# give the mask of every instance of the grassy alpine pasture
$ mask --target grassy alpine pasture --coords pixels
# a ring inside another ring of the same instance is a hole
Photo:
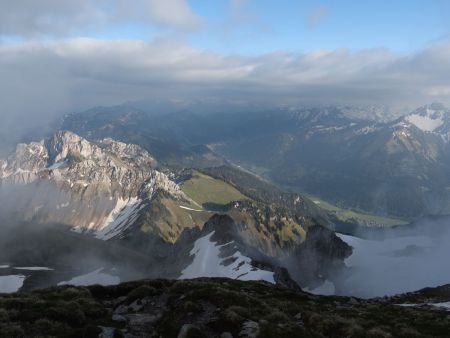
[[[221,180],[210,177],[197,171],[194,171],[190,179],[182,183],[181,187],[184,193],[201,207],[208,203],[220,205],[225,205],[232,201],[247,199],[243,194],[229,184]]]

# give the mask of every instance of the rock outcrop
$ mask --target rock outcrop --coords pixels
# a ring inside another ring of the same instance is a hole
[[[58,131],[49,139],[27,144],[19,144],[14,153],[4,160],[0,160],[0,184],[3,190],[20,190],[18,202],[15,206],[23,213],[24,218],[68,224],[81,231],[96,231],[100,237],[111,238],[119,234],[137,218],[137,212],[147,204],[158,190],[162,190],[176,198],[182,198],[183,194],[177,185],[164,173],[155,169],[157,163],[149,153],[136,145],[119,142],[109,139],[91,142],[69,131]]]

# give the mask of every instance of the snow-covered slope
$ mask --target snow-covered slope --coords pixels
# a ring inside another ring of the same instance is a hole
[[[426,105],[417,109],[410,114],[400,119],[400,125],[405,126],[412,125],[424,132],[430,132],[445,135],[450,127],[450,112],[447,108],[440,104],[434,103],[435,104]]]
[[[9,293],[18,291],[21,288],[26,277],[23,275],[9,275],[5,276],[0,276],[0,293]]]
[[[119,198],[116,205],[107,218],[103,226],[95,231],[95,237],[100,239],[107,240],[116,237],[123,233],[139,216],[139,211],[143,209],[145,205],[142,200],[141,200],[136,197],[133,197],[126,200]]]
[[[431,105],[427,105],[419,108],[415,111],[404,118],[405,122],[412,124],[421,130],[427,132],[433,132],[438,130],[448,119],[448,112],[445,108],[439,105],[433,104]]]
[[[96,270],[86,274],[75,277],[68,281],[64,281],[57,284],[60,285],[75,285],[80,286],[96,284],[103,285],[114,285],[120,283],[120,278],[116,276],[111,275],[107,273],[103,272],[104,268],[100,268]]]
[[[190,254],[194,256],[192,263],[182,271],[180,279],[189,279],[199,277],[224,277],[243,280],[264,280],[275,284],[274,273],[271,271],[262,270],[253,266],[250,258],[243,255],[237,250],[233,241],[221,245],[215,242],[211,239],[215,232],[214,231],[200,238],[196,241]]]
[[[429,115],[425,116],[422,116],[417,114],[413,114],[406,117],[406,121],[407,121],[415,125],[415,126],[423,131],[426,131],[431,132],[435,130],[439,127],[444,123],[442,116],[438,116],[434,118],[430,117]]]

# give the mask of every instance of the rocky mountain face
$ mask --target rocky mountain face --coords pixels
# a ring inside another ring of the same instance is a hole
[[[96,142],[91,142],[69,131],[60,131],[49,139],[28,144],[19,144],[14,153],[0,163],[0,183],[3,191],[13,190],[19,195],[10,202],[16,210],[21,210],[25,219],[29,219],[66,224],[80,231],[94,232],[99,237],[111,238],[130,225],[137,216],[136,213],[148,203],[159,190],[164,191],[176,198],[182,198],[183,195],[178,186],[163,173],[155,169],[156,161],[149,153],[137,146],[106,139]]]

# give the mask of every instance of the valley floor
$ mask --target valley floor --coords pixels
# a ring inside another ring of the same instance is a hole
[[[191,280],[147,280],[125,283],[114,286],[96,286],[84,287],[64,286],[0,296],[0,337],[7,337],[225,337],[374,337],[447,337],[450,330],[450,314],[443,309],[426,306],[403,306],[409,303],[421,301],[434,295],[430,290],[393,298],[363,300],[349,297],[319,296],[275,286],[265,282],[247,282],[228,279],[202,278]],[[440,301],[449,296],[450,292],[444,287],[439,290]]]
[[[298,188],[290,186],[280,186],[287,191],[294,191],[308,198],[321,208],[334,217],[339,221],[351,224],[367,227],[389,227],[408,224],[411,220],[388,215],[379,215],[363,210],[357,210],[353,208],[348,208],[339,206],[332,202]],[[240,169],[266,180],[271,181],[268,174],[269,170],[262,167],[257,167],[248,163],[236,162],[233,164]],[[231,163],[233,163],[232,159],[226,158]]]

